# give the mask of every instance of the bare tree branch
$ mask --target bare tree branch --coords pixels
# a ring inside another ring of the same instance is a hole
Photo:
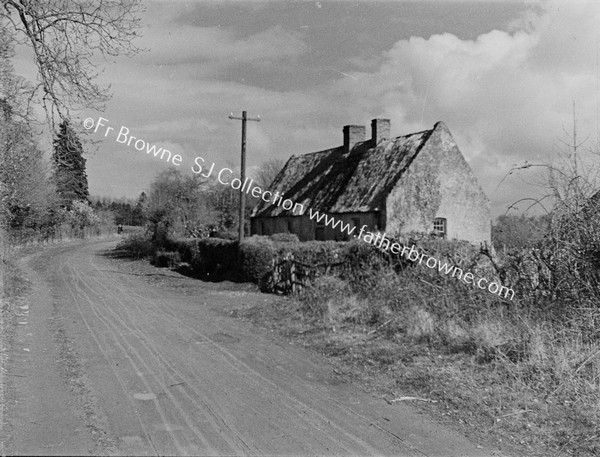
[[[141,50],[132,42],[139,34],[140,21],[139,14],[143,11],[142,0],[4,0],[4,8],[0,10],[0,17],[6,24],[11,24],[15,39],[30,46],[38,72],[38,84],[34,91],[40,94],[41,103],[49,117],[53,119],[56,113],[61,118],[68,118],[70,109],[86,108],[102,109],[109,98],[108,87],[102,87],[95,82],[98,73],[94,59],[98,54],[104,58],[122,55],[132,56]]]

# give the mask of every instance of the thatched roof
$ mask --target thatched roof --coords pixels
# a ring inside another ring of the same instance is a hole
[[[348,153],[344,153],[344,146],[317,152],[291,157],[276,178],[268,190],[284,193],[284,198],[303,205],[307,212],[309,207],[320,212],[333,213],[368,212],[381,210],[385,199],[400,177],[420,151],[436,128],[446,128],[443,123],[437,122],[433,129],[381,141],[374,147],[371,139],[356,144]],[[274,217],[294,214],[283,207],[262,201],[253,210],[252,217]]]

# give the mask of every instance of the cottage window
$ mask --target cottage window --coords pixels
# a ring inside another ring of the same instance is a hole
[[[436,235],[441,237],[442,238],[446,238],[447,234],[447,222],[446,218],[435,218],[434,221],[433,226],[433,230]]]
[[[265,226],[263,221],[260,221],[259,226],[259,235],[265,235]]]
[[[288,220],[287,223],[287,232],[289,233],[293,233],[292,226],[292,221]]]

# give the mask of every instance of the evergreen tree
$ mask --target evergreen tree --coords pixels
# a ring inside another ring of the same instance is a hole
[[[81,142],[69,124],[68,120],[64,120],[59,127],[59,132],[54,142],[54,150],[53,159],[56,187],[62,206],[70,208],[73,201],[78,200],[89,201],[89,194],[87,176],[85,168],[86,159],[83,156],[83,150]]]
[[[140,226],[145,224],[146,220],[147,206],[147,196],[145,192],[142,192],[139,197],[133,209],[132,218],[133,220],[132,225]]]

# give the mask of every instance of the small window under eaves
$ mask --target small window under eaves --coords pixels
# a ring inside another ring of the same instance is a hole
[[[445,239],[447,236],[447,222],[446,218],[435,218],[433,224],[433,230],[436,235],[440,237]]]

